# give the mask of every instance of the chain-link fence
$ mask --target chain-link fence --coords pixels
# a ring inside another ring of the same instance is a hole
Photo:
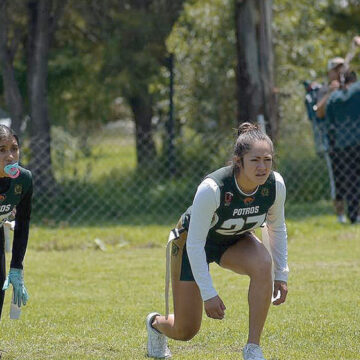
[[[35,192],[33,210],[33,221],[48,224],[64,223],[69,225],[106,223],[143,224],[175,222],[181,213],[191,204],[198,184],[206,174],[224,165],[231,159],[235,133],[231,128],[225,133],[196,133],[185,127],[176,133],[173,152],[169,149],[166,131],[157,131],[152,133],[157,155],[142,154],[141,165],[137,157],[133,123],[120,121],[85,134],[71,135],[63,128],[53,128],[51,134],[51,165],[40,162],[50,158],[45,154],[48,148],[41,139],[36,141],[37,163],[29,164],[29,142],[25,140],[22,149],[22,158],[24,166],[31,165],[34,173]],[[298,217],[313,216],[326,213],[333,214],[333,199],[336,195],[339,201],[352,201],[351,206],[357,211],[357,200],[359,196],[359,147],[331,153],[316,153],[311,124],[305,117],[296,124],[282,124],[279,139],[276,145],[276,168],[284,177],[287,187],[287,200],[286,209],[288,217]],[[336,194],[332,186],[334,171],[338,188]],[[350,127],[344,136],[350,138],[354,132]]]

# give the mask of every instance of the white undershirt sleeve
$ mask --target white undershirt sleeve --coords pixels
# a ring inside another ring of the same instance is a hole
[[[274,264],[274,270],[275,280],[287,281],[289,271],[287,257],[288,259],[287,244],[287,233],[285,219],[284,207],[286,195],[286,188],[283,179],[279,173],[274,172],[276,183],[276,197],[274,203],[269,210],[267,216],[266,221],[268,229],[270,248]]]
[[[205,301],[217,295],[215,288],[213,286],[206,258],[205,248],[206,240],[211,224],[213,216],[220,203],[220,189],[214,180],[207,178],[198,187],[191,209],[191,214],[186,245],[190,264],[194,278],[200,290],[203,301]]]

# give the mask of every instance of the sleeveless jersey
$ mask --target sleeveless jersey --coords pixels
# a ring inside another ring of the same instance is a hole
[[[264,223],[268,211],[275,201],[276,193],[276,189],[275,174],[271,172],[266,182],[258,187],[257,191],[250,195],[246,195],[239,190],[235,180],[234,171],[232,166],[228,166],[219,169],[205,177],[213,179],[219,187],[220,191],[220,204],[213,217],[207,239],[216,243],[223,243],[232,242],[236,240],[240,234],[254,229],[259,227]],[[191,217],[191,207],[183,214],[182,221],[183,227],[188,230]]]
[[[5,191],[0,194],[0,227],[7,220],[11,217],[12,211],[16,205],[18,205],[21,200],[26,193],[32,185],[32,176],[30,171],[19,166],[20,171],[20,175],[15,179],[11,179],[9,188]]]

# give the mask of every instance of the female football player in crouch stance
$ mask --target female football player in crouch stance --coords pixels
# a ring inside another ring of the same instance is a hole
[[[28,294],[24,284],[23,275],[23,260],[25,255],[28,239],[32,197],[33,188],[31,172],[23,168],[18,165],[19,157],[19,143],[18,138],[11,129],[4,125],[0,125],[0,285],[0,318],[4,300],[5,290],[12,284],[14,291],[14,301],[18,306],[25,305],[28,299]],[[15,211],[16,206],[14,235],[9,275],[6,277],[5,262],[4,231],[3,224],[12,216]]]
[[[174,307],[174,313],[166,317],[156,313],[150,313],[146,320],[148,335],[148,356],[156,358],[166,358],[171,356],[167,343],[167,337],[178,340],[189,340],[196,335],[200,328],[203,306],[208,317],[221,320],[225,314],[225,305],[213,286],[208,264],[215,261],[222,267],[250,277],[248,296],[249,310],[249,330],[247,342],[243,349],[244,360],[265,360],[259,345],[261,335],[273,294],[281,296],[272,303],[277,306],[286,300],[288,269],[287,260],[287,236],[284,215],[284,206],[286,191],[282,176],[272,170],[272,162],[274,154],[272,140],[255,125],[248,123],[244,123],[239,126],[232,165],[220,169],[206,176],[199,186],[192,205],[182,216],[177,226],[180,234],[172,243],[171,260],[171,272]],[[271,255],[252,230],[261,226],[266,221]],[[272,272],[272,257],[274,264],[274,282]]]

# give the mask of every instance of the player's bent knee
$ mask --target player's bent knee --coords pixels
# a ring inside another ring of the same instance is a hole
[[[267,275],[271,276],[272,270],[272,259],[269,253],[266,251],[265,253],[264,251],[254,265],[250,275],[263,277]]]
[[[264,257],[264,258],[261,263],[261,267],[262,265],[266,271],[271,271],[272,265],[272,259],[269,253],[267,252],[265,256]]]
[[[175,333],[173,338],[176,340],[184,341],[188,341],[190,340],[198,333],[199,329],[200,328],[185,327],[187,328],[178,329]]]

